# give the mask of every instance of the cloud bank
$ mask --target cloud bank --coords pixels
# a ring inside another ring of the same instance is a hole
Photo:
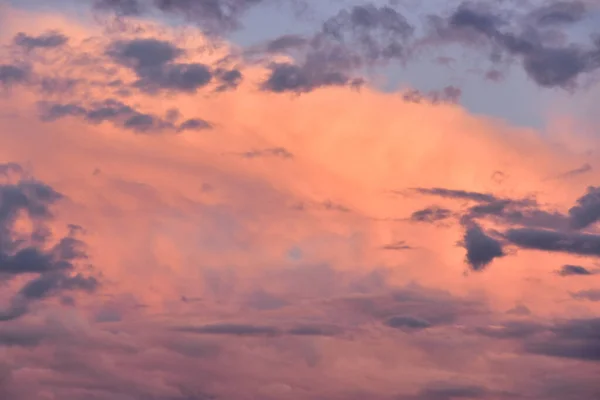
[[[323,21],[313,35],[285,34],[247,50],[225,40],[224,33],[240,28],[244,15],[268,1],[166,1],[100,0],[90,7],[93,24],[65,14],[3,8],[1,82],[0,196],[0,397],[9,399],[122,400],[259,399],[592,399],[600,396],[597,380],[600,329],[597,263],[600,252],[598,170],[593,157],[599,141],[559,126],[556,136],[471,113],[459,104],[461,88],[451,87],[425,94],[411,90],[384,92],[376,88],[366,70],[407,62],[435,47],[457,44],[488,48],[515,59],[538,86],[568,88],[579,76],[595,73],[597,45],[561,47],[547,31],[582,21],[593,9],[582,3],[532,4],[516,9],[510,25],[501,11],[465,3],[427,17],[425,27],[417,27],[400,6],[371,4],[349,6]]]

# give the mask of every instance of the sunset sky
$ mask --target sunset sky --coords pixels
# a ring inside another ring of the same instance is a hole
[[[366,2],[339,0],[0,0],[0,400],[600,400],[600,131],[600,1],[491,0],[478,2],[397,0]]]

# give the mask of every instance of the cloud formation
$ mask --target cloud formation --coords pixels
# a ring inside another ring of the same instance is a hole
[[[0,399],[188,400],[193,399],[509,399],[553,400],[598,398],[598,259],[600,252],[598,174],[593,157],[599,145],[596,137],[550,119],[546,132],[471,113],[461,105],[464,87],[452,81],[430,90],[378,88],[376,70],[417,62],[434,45],[489,45],[516,58],[540,87],[567,87],[573,79],[595,72],[595,45],[564,47],[548,31],[584,23],[592,8],[578,3],[528,4],[506,13],[470,4],[452,5],[427,20],[438,29],[431,33],[401,4],[353,4],[320,17],[313,32],[283,32],[246,48],[228,41],[229,32],[242,28],[248,11],[276,4],[268,1],[95,0],[88,16],[4,8],[8,16],[1,37],[0,81],[3,85],[0,148]]]

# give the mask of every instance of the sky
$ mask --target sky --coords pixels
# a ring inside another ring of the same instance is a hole
[[[600,398],[600,192],[598,112],[600,65],[598,1],[462,1],[154,0],[9,0],[0,6],[0,400],[584,400]]]

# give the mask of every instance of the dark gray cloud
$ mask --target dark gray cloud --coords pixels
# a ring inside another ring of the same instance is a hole
[[[70,233],[51,246],[48,242],[51,236],[47,223],[53,216],[51,209],[63,196],[48,185],[31,179],[27,180],[21,179],[16,184],[0,184],[0,276],[5,280],[9,280],[18,275],[22,276],[37,275],[26,283],[13,297],[9,308],[0,312],[0,320],[9,320],[18,318],[27,313],[30,303],[65,291],[82,290],[90,292],[95,290],[100,283],[92,275],[86,276],[76,272],[78,262],[87,259],[84,243],[75,236],[80,229],[70,229]],[[17,234],[14,230],[18,216],[24,211],[33,222],[34,229],[27,235]],[[14,167],[14,163],[10,163],[12,170],[22,171],[24,169]]]
[[[558,272],[559,275],[564,276],[585,276],[594,274],[591,271],[584,267],[576,265],[568,265],[570,264],[562,266],[562,267]]]
[[[15,84],[24,83],[30,79],[31,75],[31,71],[28,66],[20,65],[4,64],[0,64],[0,82],[4,85],[11,85]]]
[[[413,331],[414,330],[420,330],[428,328],[432,326],[432,324],[425,320],[418,318],[410,316],[394,316],[384,321],[385,325],[396,329]]]
[[[515,245],[522,248],[540,250],[552,252],[561,252],[581,255],[596,256],[600,256],[600,235],[564,232],[552,230],[525,228],[511,229],[504,233],[504,237],[510,242]]]
[[[341,299],[340,307],[345,307],[348,313],[364,315],[381,321],[385,324],[389,323],[399,325],[421,324],[417,320],[427,323],[432,327],[458,323],[465,318],[470,318],[487,313],[487,308],[483,302],[454,296],[444,291],[430,289],[414,284],[405,287],[393,290],[387,294],[379,296],[365,296],[349,297]],[[415,321],[410,320],[413,317]]]
[[[584,290],[571,293],[571,296],[575,299],[583,300],[587,300],[595,302],[600,301],[600,290],[596,289],[591,289],[589,290]]]
[[[202,119],[198,118],[191,118],[193,119],[188,119],[182,122],[178,127],[178,131],[195,130],[211,129],[212,128],[212,124]]]
[[[97,124],[108,121],[120,127],[142,134],[161,133],[208,129],[212,127],[210,123],[199,118],[189,119],[182,122],[179,125],[170,118],[164,119],[155,115],[141,112],[115,99],[108,99],[100,102],[94,102],[88,107],[73,103],[69,103],[63,104],[59,103],[41,102],[38,104],[40,111],[40,119],[44,121],[49,122],[68,117],[79,117],[92,124]]]
[[[410,218],[412,221],[425,222],[434,222],[446,219],[452,217],[452,211],[448,209],[433,206],[420,210],[416,211],[412,213]]]
[[[236,89],[243,79],[243,75],[241,71],[237,69],[218,69],[214,71],[214,75],[218,81],[219,85],[216,90],[221,91]]]
[[[471,32],[484,37],[496,46],[509,54],[520,58],[524,69],[531,79],[539,85],[545,87],[570,87],[580,74],[592,71],[600,67],[600,48],[596,45],[586,47],[576,46],[555,47],[544,44],[542,39],[543,33],[534,30],[531,26],[524,34],[514,34],[503,30],[507,23],[504,19],[488,10],[477,9],[469,3],[465,2],[460,5],[448,20],[448,26],[450,30],[467,29]],[[570,18],[575,19],[579,18],[576,9],[567,10],[568,6],[555,4],[551,7],[544,6],[539,11],[538,21],[546,25],[552,23],[556,24],[560,20],[565,21]]]
[[[286,149],[281,147],[274,147],[270,148],[258,150],[254,150],[242,153],[240,155],[245,158],[251,159],[265,157],[273,157],[285,159],[293,159],[293,154]]]
[[[68,37],[61,33],[56,31],[51,31],[37,36],[31,36],[25,33],[21,32],[15,35],[13,42],[16,45],[24,48],[28,50],[32,50],[38,48],[54,48],[62,46],[68,42]]]
[[[492,194],[468,191],[462,190],[458,190],[442,188],[415,188],[413,190],[419,193],[427,195],[432,195],[447,198],[457,199],[464,200],[471,200],[481,202],[494,202],[498,200],[498,198]]]
[[[176,328],[177,331],[181,332],[197,334],[220,335],[245,336],[256,337],[283,335],[302,336],[333,336],[343,332],[339,327],[328,325],[302,324],[286,329],[268,325],[241,324],[221,323],[199,326],[189,326]]]
[[[600,187],[589,186],[585,194],[575,202],[578,204],[569,209],[569,214],[571,226],[576,229],[582,229],[591,225],[600,220]]]
[[[466,260],[472,269],[476,271],[482,270],[495,259],[505,255],[501,242],[486,234],[478,224],[474,223],[470,223],[467,227],[463,240],[463,244],[467,251]]]
[[[89,292],[95,291],[99,287],[99,282],[94,276],[84,276],[80,274],[76,274],[71,276],[65,275],[61,273],[46,273],[30,281],[21,288],[19,294],[28,299],[40,299],[64,291],[81,290]]]
[[[570,178],[592,171],[592,166],[588,163],[584,163],[581,167],[570,170],[560,175],[560,178]]]
[[[309,44],[309,40],[302,36],[298,35],[288,34],[289,35],[284,35],[272,40],[266,44],[266,48],[267,52],[272,53],[276,53],[290,50],[291,49],[299,49],[304,47]]]
[[[208,84],[213,78],[213,73],[208,65],[197,63],[180,63],[174,62],[185,52],[170,42],[151,38],[116,41],[110,44],[106,51],[107,55],[119,64],[124,65],[134,70],[138,78],[133,86],[150,93],[154,93],[164,90],[180,91],[193,93],[198,89]],[[241,73],[236,70],[217,70],[221,90],[237,86],[241,78]]]
[[[406,250],[414,248],[412,247],[405,242],[407,241],[396,241],[398,242],[391,243],[384,246],[383,245],[383,249],[388,250]]]
[[[245,324],[236,324],[222,323],[220,324],[215,324],[193,327],[181,327],[176,329],[177,331],[190,333],[201,334],[227,335],[244,336],[272,336],[280,333],[280,330],[274,327],[268,326]]]
[[[553,357],[576,359],[584,361],[600,362],[600,318],[593,318],[589,319],[575,319],[556,323],[549,331],[551,335],[550,337],[534,339],[526,341],[524,345],[524,349],[531,353]]]
[[[167,64],[155,67],[140,69],[136,70],[139,79],[134,84],[134,86],[149,93],[156,93],[162,90],[166,90],[179,91],[193,93],[210,83],[213,77],[210,67],[204,64],[198,63],[178,63],[176,64]]]
[[[142,39],[135,39],[124,41],[121,40],[111,43],[107,50],[107,54],[116,61],[124,65],[131,67],[137,71],[162,66],[177,59],[184,52],[170,42],[151,38],[144,38]]]
[[[548,211],[541,209],[535,200],[526,199],[522,200],[504,199],[499,199],[492,202],[480,204],[470,207],[467,214],[468,218],[491,218],[499,222],[512,225],[518,225],[530,227],[547,228],[564,228],[568,226],[568,217],[556,211]]]
[[[451,85],[445,87],[441,90],[435,90],[424,93],[418,90],[413,89],[403,94],[403,99],[408,102],[415,103],[419,103],[428,102],[433,104],[448,103],[458,103],[462,94],[462,90],[459,88]]]
[[[358,76],[359,70],[365,66],[385,64],[392,60],[400,60],[406,57],[406,45],[414,30],[403,15],[391,6],[378,6],[371,4],[355,6],[342,10],[324,22],[320,30],[308,39],[297,35],[285,35],[267,43],[267,52],[280,52],[288,50],[304,50],[299,54],[297,63],[274,63],[270,64],[271,74],[262,85],[262,89],[277,92],[307,92],[326,86],[348,86],[357,88],[364,84],[364,79]]]
[[[317,40],[321,40],[325,37],[334,39],[339,42],[351,44],[351,46],[357,48],[362,56],[371,63],[391,59],[400,59],[405,56],[405,42],[413,34],[414,29],[403,15],[390,5],[378,6],[372,4],[355,5],[349,9],[342,10],[336,15],[323,22],[321,33]]]
[[[325,325],[307,324],[302,324],[287,330],[287,334],[297,336],[334,336],[339,334],[343,332],[343,330],[336,326]]]
[[[426,195],[438,196],[444,198],[471,201],[479,203],[469,207],[462,217],[464,221],[471,221],[479,219],[491,218],[496,222],[504,224],[517,225],[529,227],[558,229],[568,227],[569,224],[568,217],[556,211],[547,211],[541,208],[535,199],[514,199],[500,198],[492,194],[461,190],[442,188],[415,188],[411,190]]]
[[[346,73],[335,68],[327,65],[330,60],[323,59],[320,55],[315,53],[302,65],[297,65],[289,63],[273,63],[269,66],[270,74],[266,81],[263,82],[261,86],[263,90],[279,93],[286,92],[306,93],[321,87],[332,86],[344,86],[349,84],[355,86],[360,86],[363,81],[359,78],[353,78]]]

